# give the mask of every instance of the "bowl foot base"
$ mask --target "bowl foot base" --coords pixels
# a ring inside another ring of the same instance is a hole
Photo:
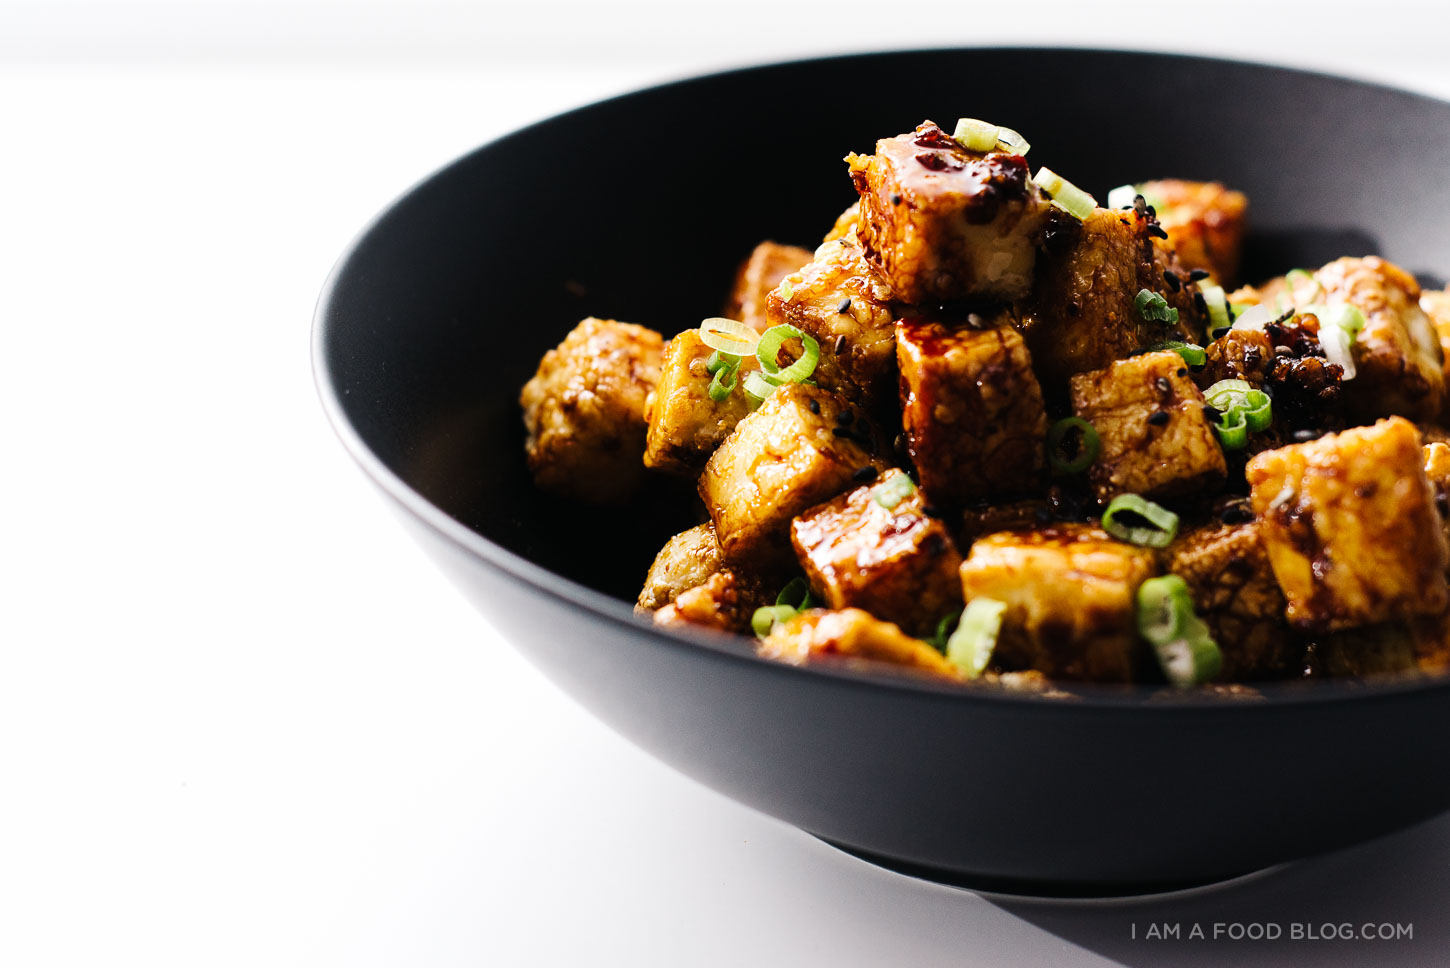
[[[1102,883],[1022,879],[952,870],[904,861],[852,847],[818,836],[822,842],[855,858],[898,874],[969,891],[996,899],[1022,901],[1067,902],[1120,901],[1148,897],[1160,899],[1167,895],[1192,894],[1210,891],[1256,879],[1279,869],[1282,865],[1234,875],[1201,879]]]

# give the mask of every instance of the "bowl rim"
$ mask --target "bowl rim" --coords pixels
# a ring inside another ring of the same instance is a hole
[[[896,691],[951,702],[986,702],[1061,708],[1135,709],[1220,714],[1227,710],[1262,709],[1267,706],[1384,701],[1403,694],[1450,691],[1450,675],[1389,677],[1378,680],[1331,679],[1245,682],[1263,698],[1242,699],[1196,690],[1175,690],[1160,684],[1061,683],[1074,697],[1068,701],[1027,692],[946,682],[883,666],[860,667],[832,664],[797,666],[757,656],[745,636],[692,627],[661,627],[635,612],[632,606],[537,565],[464,525],[415,490],[381,460],[350,421],[335,383],[328,345],[342,279],[363,244],[420,191],[486,153],[501,150],[540,127],[641,95],[773,70],[811,65],[840,67],[848,63],[890,56],[983,52],[1034,54],[1063,53],[1212,64],[1307,77],[1355,87],[1367,87],[1444,106],[1450,102],[1375,80],[1256,61],[1196,54],[1089,47],[983,45],[890,49],[773,60],[676,78],[597,99],[517,128],[481,144],[419,178],[379,210],[353,235],[328,273],[314,307],[310,337],[313,382],[326,418],[347,452],[378,488],[436,535],[505,576],[561,602],[679,649],[691,649],[724,662],[745,662],[777,674],[834,679],[837,686],[869,691]]]

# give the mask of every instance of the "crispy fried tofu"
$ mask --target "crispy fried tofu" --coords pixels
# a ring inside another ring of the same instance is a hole
[[[1065,524],[1034,531],[1017,531],[988,535],[975,542],[960,570],[964,600],[987,597],[1007,604],[993,662],[1008,670],[1035,669],[1052,678],[1114,682],[1134,681],[1146,654],[1137,634],[1135,597],[1140,584],[1158,572],[1153,552],[1115,540],[1090,525]]]
[[[738,385],[724,401],[715,401],[708,395],[712,377],[705,367],[712,351],[702,340],[697,329],[689,329],[675,336],[666,347],[658,384],[649,407],[646,445],[643,461],[646,466],[688,475],[697,475],[712,452],[719,446],[751,408],[742,386]],[[753,355],[742,359],[736,382],[742,384],[747,374],[759,367]]]
[[[766,314],[766,296],[788,275],[798,270],[813,259],[812,251],[799,247],[766,241],[759,244],[739,267],[733,287],[722,313],[724,317],[741,321],[758,331],[762,331],[767,327]]]
[[[1324,632],[1442,612],[1448,603],[1445,570],[1450,557],[1443,526],[1424,467],[1425,459],[1415,426],[1399,417],[1259,454],[1246,465],[1253,507],[1262,522],[1261,534],[1276,578],[1287,600],[1287,617],[1293,626],[1310,632]]]
[[[651,566],[637,601],[639,609],[653,611],[673,602],[679,594],[706,582],[721,567],[721,557],[713,526],[707,523],[691,528],[672,537],[659,552]]]
[[[1248,198],[1240,192],[1228,189],[1220,183],[1166,179],[1146,182],[1138,186],[1138,190],[1155,209],[1158,219],[1185,268],[1209,271],[1214,280],[1227,287],[1232,285],[1237,276],[1242,240],[1245,228]]]
[[[724,631],[742,634],[751,632],[751,620],[756,609],[774,601],[774,592],[757,576],[751,573],[725,568],[709,576],[703,583],[679,593],[673,601],[654,612],[654,623],[662,626],[699,625]]]
[[[744,418],[709,460],[699,482],[700,495],[710,513],[726,561],[753,561],[757,568],[790,556],[789,528],[792,518],[852,487],[854,475],[864,467],[885,468],[869,449],[870,431],[861,412],[823,389],[791,384],[774,391],[756,411]]]
[[[1188,585],[1197,614],[1208,626],[1223,655],[1222,678],[1227,681],[1281,678],[1294,674],[1300,650],[1294,647],[1285,618],[1286,602],[1274,575],[1259,534],[1259,523],[1252,521],[1235,524],[1214,524],[1196,528],[1180,536],[1165,552],[1165,571],[1180,576]]]
[[[1204,411],[1204,398],[1177,352],[1162,351],[1117,361],[1104,369],[1076,375],[1070,381],[1074,413],[1091,423],[1100,437],[1100,451],[1089,471],[1089,479],[1098,498],[1104,502],[1119,494],[1134,493],[1151,497],[1174,497],[1205,492],[1222,486],[1227,472],[1225,457]]]
[[[963,607],[958,568],[962,561],[943,522],[926,514],[923,493],[914,487],[905,497],[893,490],[895,477],[905,472],[896,470],[808,511],[791,522],[791,541],[811,586],[831,609],[860,608],[915,635],[929,635],[944,616]]]
[[[1153,218],[1135,211],[1097,209],[1080,223],[1066,214],[1054,214],[1044,254],[1038,264],[1034,288],[1019,324],[1024,331],[1043,389],[1050,399],[1058,399],[1068,377],[1081,372],[1100,369],[1147,346],[1171,339],[1203,344],[1206,312],[1195,299],[1196,289],[1187,282],[1188,273],[1158,234],[1162,232]],[[1179,315],[1174,325],[1140,319],[1133,302],[1143,288],[1160,294]]]
[[[839,216],[829,232],[823,238],[822,242],[830,242],[845,238],[855,240],[860,218],[860,204],[859,200],[851,205]]]
[[[795,665],[803,665],[824,659],[861,659],[901,666],[939,678],[955,680],[961,678],[954,667],[935,649],[926,643],[905,634],[897,625],[877,619],[862,609],[850,608],[836,611],[812,609],[776,625],[758,645],[758,655]]]
[[[978,499],[1018,496],[1040,489],[1045,463],[1044,439],[1048,428],[1044,405],[1029,353],[1020,333],[1008,326],[988,330],[950,329],[938,322],[914,317],[898,322],[896,343],[904,432],[922,487],[934,501],[956,504]]]
[[[1431,486],[1436,510],[1441,520],[1442,526],[1447,539],[1447,547],[1450,547],[1450,446],[1443,442],[1436,441],[1423,444],[1423,449],[1425,474]]]
[[[578,324],[558,347],[544,354],[535,376],[522,388],[520,402],[527,431],[526,456],[536,484],[542,489],[583,502],[607,503],[625,499],[642,482],[646,427],[646,401],[659,379],[663,341],[659,333],[638,325],[589,317]]]
[[[1028,165],[1022,157],[996,151],[983,153],[969,151],[929,120],[912,132],[877,142],[875,155],[851,155],[846,159],[860,199],[860,222],[857,230],[869,258],[902,301],[913,304],[978,297],[1014,299],[1025,295],[1031,282],[1038,237],[1048,206],[1030,180]]]
[[[820,386],[869,405],[875,401],[893,396],[895,388],[894,323],[890,288],[863,258],[862,248],[852,235],[822,244],[813,260],[787,277],[766,298],[768,325],[790,323],[819,341],[821,357],[811,378]]]
[[[1443,422],[1450,422],[1450,291],[1423,291],[1420,300],[1420,307],[1430,320],[1435,330],[1444,363],[1442,367],[1442,377],[1447,388],[1446,401],[1438,418]]]

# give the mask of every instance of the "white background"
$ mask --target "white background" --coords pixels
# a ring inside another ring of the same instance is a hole
[[[789,4],[751,0],[723,5],[233,0],[215,3],[6,0],[0,4],[0,400],[4,446],[0,536],[0,965],[1051,965],[1444,963],[1450,956],[1450,822],[1440,820],[1399,836],[1198,898],[1111,908],[1002,904],[875,870],[705,790],[648,759],[579,711],[505,645],[414,549],[325,426],[309,379],[308,332],[313,302],[331,264],[365,220],[411,183],[462,151],[524,122],[624,89],[704,69],[801,54],[893,46],[1004,42],[1097,45],[1226,53],[1337,70],[1450,96],[1443,4],[1253,3],[1170,11],[1167,4]],[[1131,941],[1151,921],[1358,922],[1414,922],[1414,941],[1220,945]]]

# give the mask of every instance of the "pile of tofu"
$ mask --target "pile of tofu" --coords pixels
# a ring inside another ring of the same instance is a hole
[[[522,394],[529,465],[540,488],[574,501],[625,502],[651,474],[694,482],[702,505],[699,525],[668,539],[649,572],[637,606],[657,621],[749,634],[752,615],[794,577],[805,575],[815,604],[761,637],[759,653],[791,663],[885,663],[943,680],[963,676],[928,639],[975,597],[1006,603],[988,678],[1020,684],[1163,681],[1134,615],[1138,586],[1155,575],[1180,575],[1223,654],[1222,681],[1434,673],[1450,668],[1450,497],[1450,432],[1445,431],[1450,296],[1422,291],[1412,275],[1376,256],[1350,257],[1231,292],[1231,303],[1284,308],[1271,325],[1212,332],[1202,284],[1234,285],[1248,201],[1220,184],[1167,180],[1143,184],[1133,206],[1073,216],[1036,186],[1025,158],[1003,151],[971,152],[931,121],[845,160],[858,197],[814,251],[765,241],[742,263],[723,312],[758,331],[786,322],[816,340],[821,355],[809,382],[782,386],[758,404],[738,390],[718,401],[709,394],[711,351],[693,325],[668,340],[642,325],[588,318],[545,358]],[[1274,398],[1274,422],[1239,451],[1224,451],[1203,391],[1218,380],[1240,379]],[[1165,548],[1146,548],[1109,536],[1097,519],[1110,500],[1135,493],[1180,515],[1177,537]],[[1050,426],[1069,415],[1089,422],[1100,440],[1096,457],[1082,473],[1054,474],[1044,444]],[[1353,344],[1354,378],[1325,358],[1310,305],[1351,304],[1366,321]],[[1177,313],[1173,323],[1141,318],[1134,302],[1146,288]],[[883,502],[880,488],[903,472],[916,484]],[[1202,346],[1207,362],[1192,366],[1168,341]]]

